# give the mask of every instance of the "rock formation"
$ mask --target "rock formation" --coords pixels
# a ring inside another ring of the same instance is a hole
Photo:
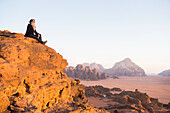
[[[112,113],[164,113],[169,110],[167,109],[169,104],[168,105],[164,105],[164,107],[163,108],[163,104],[158,101],[158,99],[154,98],[152,98],[145,93],[142,93],[138,91],[132,92],[134,91],[123,91],[118,94],[114,94],[110,93],[110,89],[102,87],[103,86],[88,86],[90,87],[86,87],[86,93],[85,93],[87,97],[96,97],[101,99],[99,100],[107,100],[107,105],[104,107],[100,107],[107,110]]]
[[[166,109],[170,109],[170,102],[167,104],[163,104],[163,105]]]
[[[85,95],[88,97],[92,97],[90,96],[97,97],[103,97],[108,96],[113,94],[110,93],[110,89],[108,88],[104,88],[103,86],[99,85],[95,86],[89,86],[85,88]]]
[[[83,63],[84,66],[87,67],[85,66],[90,66],[91,69],[95,69],[95,67],[97,71],[101,73],[104,73],[105,71],[104,67],[100,64],[98,64],[94,62],[95,63],[88,64],[90,63]]]
[[[45,45],[40,44],[34,39],[28,37],[24,37],[24,35],[19,33],[13,33],[6,31],[0,31],[0,96],[0,112],[8,113],[12,112],[17,113],[21,112],[30,113],[39,113],[43,112],[50,113],[69,113],[67,112],[74,113],[106,113],[107,111],[100,110],[87,103],[87,99],[85,95],[84,85],[77,85],[81,81],[71,79],[67,77],[67,76],[63,71],[68,64],[66,60],[58,53],[53,49]],[[94,70],[95,74],[97,72]]]
[[[117,76],[137,76],[141,77],[142,76],[146,76],[146,75],[143,69],[134,63],[128,58],[127,58],[122,61],[116,63],[113,68],[107,69],[105,71],[108,75]]]
[[[104,73],[99,73],[95,67],[93,70],[89,67],[91,66],[85,66],[87,67],[83,66],[85,65],[79,64],[75,67],[71,66],[67,67],[66,68],[64,71],[69,77],[74,78],[78,78],[84,80],[95,80],[106,79],[107,77],[108,76]]]
[[[162,72],[157,75],[164,76],[170,76],[170,69],[168,70],[162,71]]]
[[[110,77],[114,79],[119,79],[119,77],[114,75],[115,76]]]
[[[109,90],[111,91],[122,91],[122,89],[115,87],[111,89]]]

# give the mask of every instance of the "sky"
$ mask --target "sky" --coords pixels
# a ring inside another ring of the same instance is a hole
[[[112,68],[116,62],[118,62],[126,58],[129,58],[135,63],[145,70],[145,72],[149,74],[154,73],[158,73],[164,70],[170,69],[170,0],[0,0],[0,9],[1,13],[0,20],[0,30],[8,30],[12,32],[22,33],[25,34],[26,28],[28,23],[31,18],[35,19],[36,29],[42,36],[43,40],[48,40],[47,45],[53,48],[62,55],[65,60],[66,58],[70,66],[75,66],[82,63],[86,62],[91,63],[95,62],[101,64],[106,68]]]

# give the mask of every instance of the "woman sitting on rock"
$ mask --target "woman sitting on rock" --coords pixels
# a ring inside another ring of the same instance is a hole
[[[42,39],[41,34],[40,34],[36,31],[35,20],[36,19],[31,19],[29,22],[28,27],[27,25],[27,29],[25,35],[27,37],[31,37],[37,40],[39,41],[37,42],[41,42],[40,43],[45,45],[47,42],[48,41],[44,41],[43,43]]]

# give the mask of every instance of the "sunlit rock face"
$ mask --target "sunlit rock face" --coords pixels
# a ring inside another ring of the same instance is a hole
[[[40,44],[35,39],[23,36],[25,35],[18,33],[12,33],[6,30],[4,31],[0,31],[0,96],[0,112],[22,112],[33,113],[38,112],[36,113],[45,112],[51,113],[58,112],[56,113],[71,112],[95,112],[93,113],[99,112],[103,113],[107,111],[97,109],[88,104],[85,94],[84,85],[78,85],[80,81],[71,79],[67,77],[67,76],[63,71],[68,64],[66,60],[58,53],[53,49],[45,45]]]

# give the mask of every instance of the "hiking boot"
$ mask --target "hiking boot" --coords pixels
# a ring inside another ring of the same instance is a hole
[[[43,42],[44,46],[47,42],[47,40]]]

